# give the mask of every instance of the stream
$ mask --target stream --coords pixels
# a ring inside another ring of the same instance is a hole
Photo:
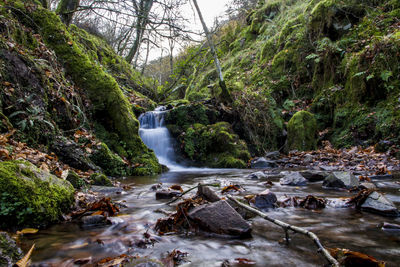
[[[249,220],[253,230],[251,238],[237,239],[203,233],[198,234],[194,233],[159,236],[152,230],[157,220],[167,216],[156,211],[162,209],[172,211],[175,209],[164,204],[169,200],[156,200],[152,185],[160,183],[166,188],[174,184],[180,184],[184,191],[200,183],[240,184],[245,190],[238,195],[258,194],[266,189],[265,183],[267,179],[254,180],[245,177],[256,170],[189,168],[181,166],[167,155],[172,152],[168,144],[162,143],[169,138],[162,124],[152,125],[152,119],[160,120],[162,111],[158,109],[152,118],[147,117],[147,126],[141,129],[141,135],[147,146],[162,146],[161,151],[153,148],[162,162],[170,167],[170,171],[154,177],[130,177],[120,180],[122,184],[133,184],[132,188],[118,193],[109,191],[108,195],[115,201],[122,201],[128,208],[123,208],[117,217],[111,218],[112,224],[101,226],[85,227],[77,223],[69,222],[55,225],[36,234],[24,236],[21,240],[25,251],[34,243],[36,248],[32,257],[33,266],[80,266],[73,263],[78,259],[91,258],[94,262],[107,257],[117,256],[124,253],[152,259],[159,259],[175,249],[188,253],[183,266],[220,266],[227,259],[234,266],[248,266],[234,262],[238,258],[245,258],[254,262],[253,266],[323,266],[326,262],[317,252],[312,240],[299,234],[290,234],[291,240],[288,246],[283,241],[285,232],[279,227],[258,217]],[[325,246],[345,248],[367,254],[386,262],[387,266],[400,266],[400,231],[384,231],[378,225],[384,222],[400,224],[400,218],[392,218],[359,211],[352,208],[334,208],[328,206],[324,209],[316,211],[299,208],[280,208],[267,212],[272,217],[297,226],[303,227],[317,234]],[[355,195],[349,192],[323,189],[322,182],[310,183],[304,187],[283,186],[279,184],[279,178],[269,178],[274,183],[269,189],[279,197],[286,195],[303,197],[311,195],[333,199]],[[382,193],[399,207],[400,203],[400,185],[392,180],[381,179],[373,181]],[[136,246],[147,230],[157,242],[145,248]],[[160,134],[155,140],[147,135],[152,131]],[[141,117],[141,125],[146,125]]]

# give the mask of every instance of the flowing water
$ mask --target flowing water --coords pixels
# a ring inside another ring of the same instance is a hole
[[[202,233],[158,236],[151,230],[158,219],[166,216],[156,211],[160,209],[173,211],[173,207],[165,206],[166,200],[155,200],[155,192],[150,189],[153,184],[163,183],[164,188],[180,183],[184,190],[192,187],[200,183],[241,184],[245,190],[239,194],[244,195],[258,193],[266,189],[266,179],[254,180],[245,178],[252,170],[216,169],[189,169],[185,171],[173,159],[171,152],[172,147],[166,143],[170,138],[167,131],[162,130],[162,111],[158,110],[151,115],[144,115],[141,119],[142,126],[141,135],[146,144],[155,150],[161,162],[169,166],[172,171],[153,177],[130,177],[121,181],[126,184],[134,184],[133,188],[119,194],[115,193],[109,195],[116,201],[124,201],[127,207],[121,210],[121,214],[112,219],[112,225],[92,227],[84,227],[76,223],[66,223],[55,225],[34,235],[25,235],[21,241],[26,250],[35,242],[36,246],[32,259],[36,266],[76,266],[72,263],[78,259],[91,257],[93,261],[123,253],[156,259],[175,249],[188,253],[186,266],[202,266],[207,267],[220,266],[225,259],[232,263],[237,258],[246,258],[255,262],[254,266],[322,266],[326,263],[322,257],[318,255],[316,248],[311,240],[299,234],[290,234],[291,240],[289,246],[283,242],[284,234],[281,228],[257,217],[250,220],[253,230],[252,237],[247,239],[236,239]],[[386,262],[388,266],[400,266],[400,231],[383,231],[378,225],[383,222],[400,224],[400,218],[388,218],[356,210],[352,208],[336,208],[328,207],[319,211],[313,211],[300,208],[281,208],[268,212],[271,217],[302,227],[314,232],[318,235],[325,246],[346,248],[368,254]],[[269,189],[278,196],[303,196],[311,195],[335,199],[352,195],[348,192],[323,189],[320,181],[303,187],[281,186],[278,178],[270,179],[274,185]],[[399,207],[400,203],[400,185],[392,180],[375,180],[374,182],[383,193]],[[146,231],[154,236],[157,242],[146,248],[136,246]],[[151,134],[160,134],[156,141],[150,139]],[[161,143],[165,147],[157,148]],[[161,121],[154,120],[157,116]],[[244,266],[238,264],[231,266]]]

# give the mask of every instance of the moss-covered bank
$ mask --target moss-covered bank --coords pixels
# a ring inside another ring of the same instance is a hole
[[[162,170],[153,152],[147,149],[141,140],[138,134],[138,128],[139,124],[126,97],[123,94],[116,80],[109,74],[105,72],[102,66],[97,63],[89,56],[85,54],[82,45],[76,43],[70,32],[64,25],[56,14],[35,4],[34,1],[23,2],[19,1],[8,1],[13,8],[9,10],[25,25],[32,28],[36,33],[40,34],[47,46],[54,50],[58,58],[66,68],[66,72],[78,86],[84,89],[92,103],[92,108],[93,118],[96,122],[98,135],[112,150],[116,151],[119,155],[127,158],[138,166],[134,171],[134,175],[145,175],[158,173]]]

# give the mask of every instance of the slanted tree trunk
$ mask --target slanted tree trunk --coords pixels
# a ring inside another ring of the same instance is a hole
[[[48,9],[50,5],[49,4],[49,0],[40,0],[42,4],[43,7],[47,9]]]
[[[69,26],[72,21],[73,16],[79,6],[80,0],[61,0],[57,8],[57,12],[59,15],[63,23]]]
[[[136,37],[132,46],[126,58],[127,63],[132,63],[132,61],[135,57],[138,52],[140,45],[141,44],[144,32],[149,21],[149,17],[148,17],[151,9],[154,2],[153,0],[141,0],[137,11],[137,20],[135,28],[136,32]]]
[[[200,20],[209,45],[213,58],[214,56],[214,61],[219,78],[219,84],[221,88],[222,91],[220,96],[220,100],[223,102],[227,103],[231,103],[232,99],[230,94],[226,86],[225,82],[223,78],[222,70],[220,64],[212,38],[212,37],[206,25],[199,7],[197,3],[197,0],[193,0],[193,2],[197,11]]]

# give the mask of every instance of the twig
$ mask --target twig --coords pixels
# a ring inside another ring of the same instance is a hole
[[[236,199],[231,196],[232,195],[227,195],[227,198],[233,201],[239,206],[263,218],[264,219],[269,221],[281,227],[285,230],[286,238],[288,238],[287,232],[288,230],[292,230],[293,232],[300,233],[309,237],[313,240],[315,244],[318,247],[318,251],[322,252],[323,256],[330,262],[332,266],[339,267],[339,264],[337,260],[331,256],[327,249],[325,249],[323,245],[321,243],[317,235],[303,228],[291,225],[276,219],[274,219],[270,217],[266,214],[260,211],[240,202]]]
[[[217,184],[200,184],[198,185],[197,185],[183,192],[178,196],[174,199],[166,203],[166,205],[172,204],[174,202],[179,199],[184,195],[193,190],[197,188],[201,185],[202,186],[209,186],[218,187],[221,185]]]

